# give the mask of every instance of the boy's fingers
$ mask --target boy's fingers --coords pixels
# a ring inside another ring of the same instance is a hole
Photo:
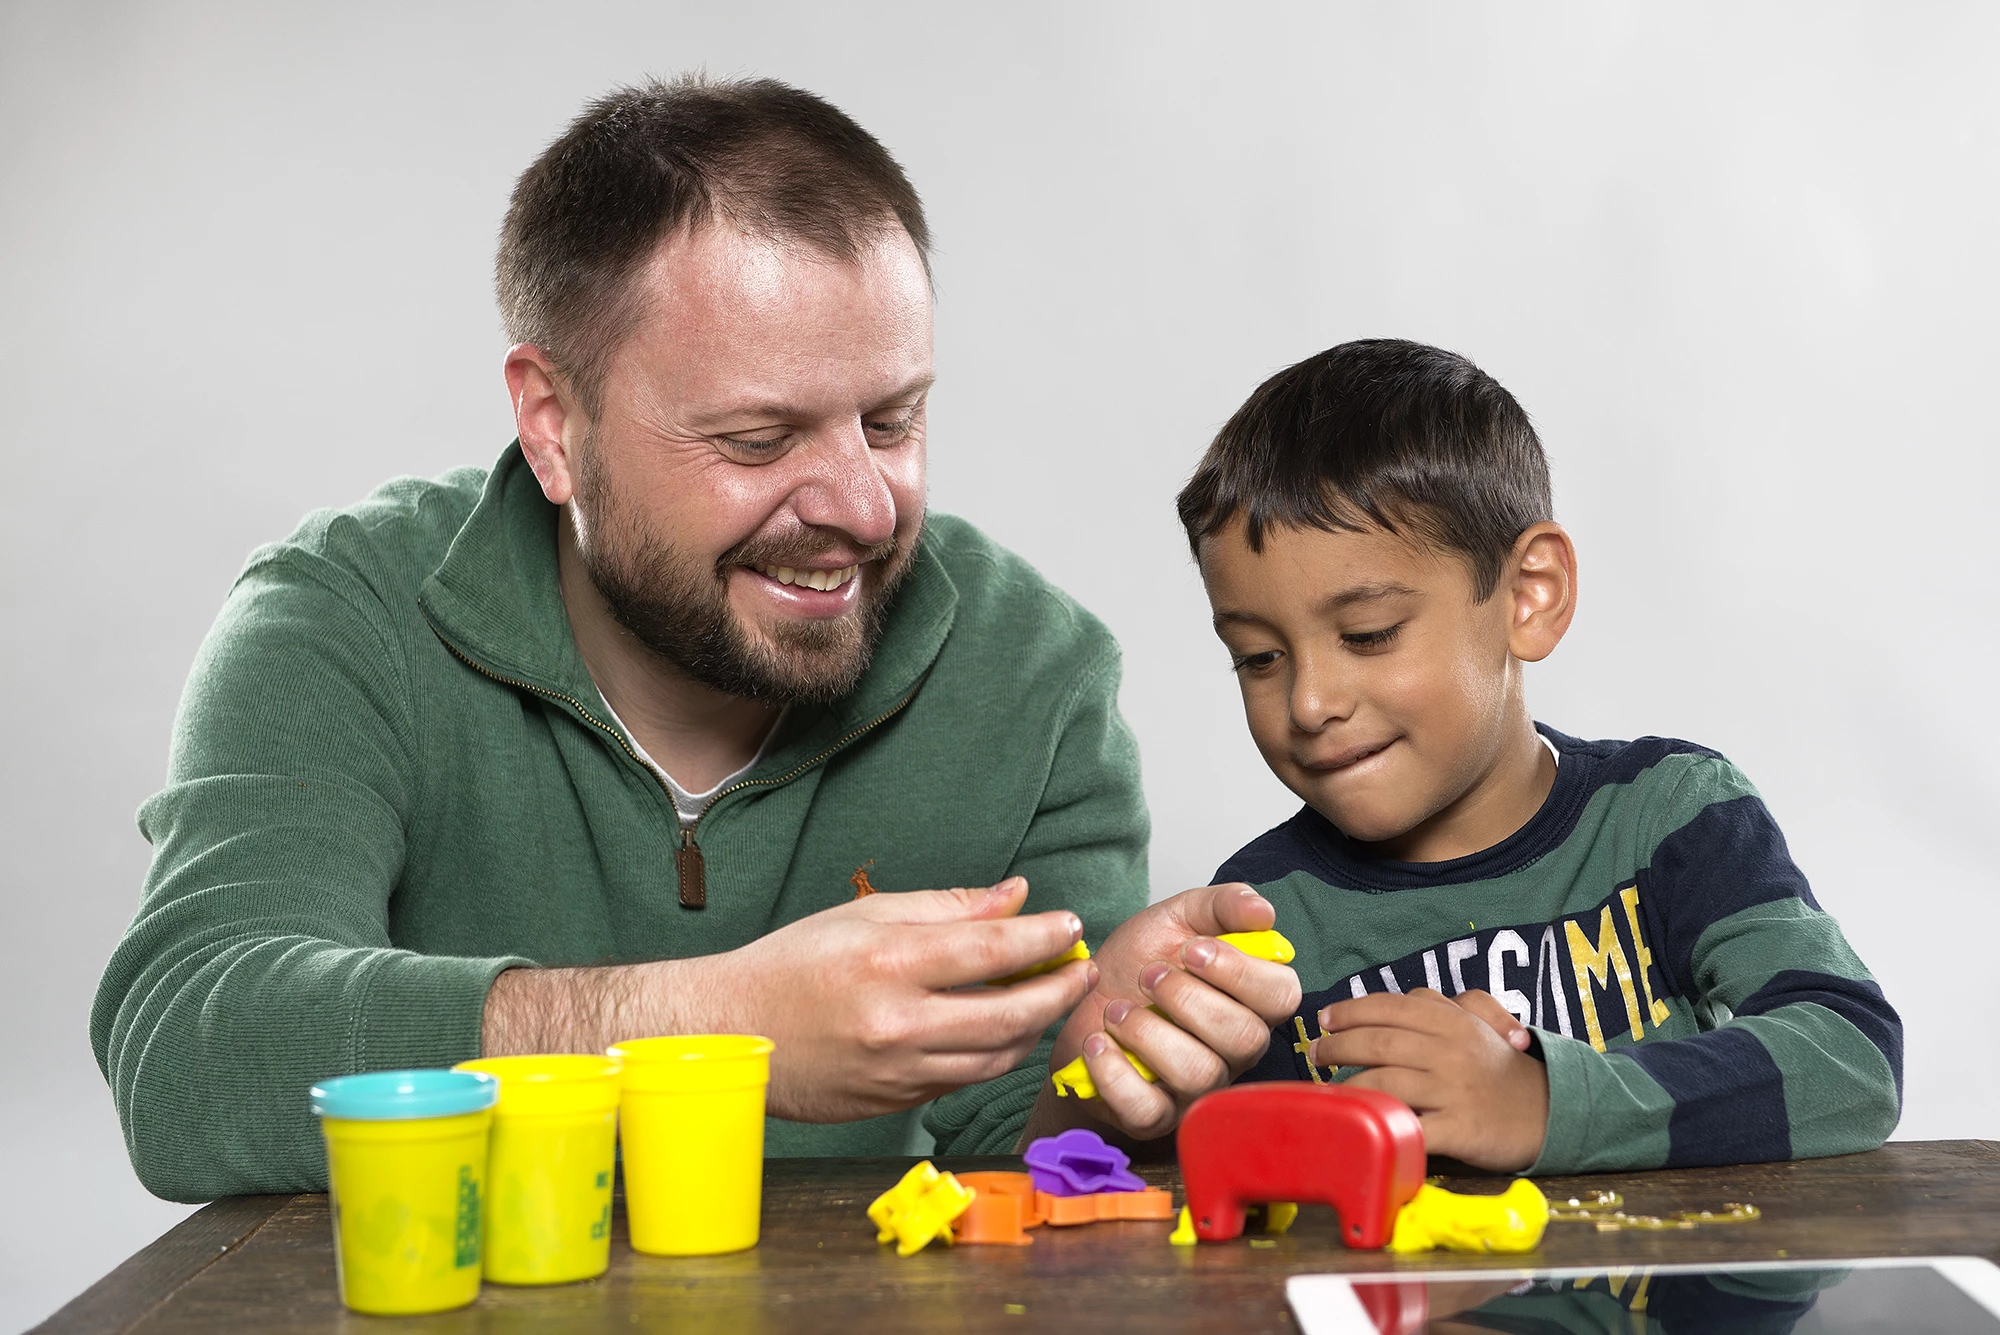
[[[1530,1042],[1530,1036],[1526,1028],[1517,1017],[1488,992],[1481,990],[1471,990],[1452,998],[1454,1003],[1469,1014],[1485,1023],[1518,1051],[1526,1051]]]
[[[1427,989],[1418,989],[1408,994],[1380,993],[1334,1003],[1322,1009],[1318,1017],[1321,1028],[1327,1032],[1366,1026],[1390,1026],[1434,1034],[1446,1031],[1459,1012],[1447,1002],[1441,1009],[1437,1004],[1440,995]]]
[[[1207,937],[1199,937],[1183,945],[1179,957],[1189,973],[1245,1005],[1259,1017],[1266,1029],[1284,1022],[1298,1008],[1301,992],[1297,976],[1291,967],[1245,955],[1241,950]]]
[[[1438,1044],[1430,1036],[1405,1028],[1373,1026],[1328,1033],[1314,1040],[1311,1046],[1311,1061],[1318,1066],[1398,1067],[1416,1071],[1429,1071],[1438,1063]]]
[[[1374,1089],[1397,1098],[1421,1114],[1434,1105],[1434,1096],[1430,1080],[1424,1073],[1397,1067],[1379,1067],[1357,1073],[1345,1083],[1354,1086]],[[1427,1138],[1426,1147],[1434,1150]]]

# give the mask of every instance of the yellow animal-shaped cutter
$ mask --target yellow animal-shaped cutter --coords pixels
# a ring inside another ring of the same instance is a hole
[[[878,1243],[896,1242],[898,1256],[908,1257],[940,1236],[949,1245],[955,1240],[950,1226],[973,1202],[975,1191],[959,1183],[951,1173],[940,1173],[927,1159],[910,1169],[894,1187],[880,1196],[867,1208],[868,1217],[878,1228]]]

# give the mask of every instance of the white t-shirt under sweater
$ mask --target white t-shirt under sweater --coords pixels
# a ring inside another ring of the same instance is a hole
[[[720,780],[709,789],[698,793],[687,790],[650,755],[605,698],[605,707],[635,753],[662,781],[670,795],[682,829],[693,826],[699,819],[706,805],[720,790],[741,778],[760,763],[783,722],[787,710],[780,711],[755,754],[747,764]]]

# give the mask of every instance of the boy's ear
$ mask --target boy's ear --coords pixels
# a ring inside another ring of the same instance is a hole
[[[1577,589],[1577,565],[1575,547],[1565,529],[1551,520],[1532,525],[1519,536],[1497,590],[1508,596],[1508,636],[1511,655],[1524,662],[1539,662],[1553,652],[1566,632],[1574,614]]]

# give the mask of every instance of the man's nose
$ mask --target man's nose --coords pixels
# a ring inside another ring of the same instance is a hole
[[[819,432],[804,455],[804,474],[793,496],[793,508],[799,520],[809,527],[840,531],[861,545],[874,545],[889,540],[895,534],[897,518],[895,499],[877,451],[870,448],[859,416],[834,428]]]
[[[1353,713],[1354,699],[1350,684],[1336,664],[1327,661],[1324,655],[1295,653],[1293,657],[1294,668],[1289,704],[1292,725],[1296,730],[1311,734],[1318,732],[1331,723],[1343,720]]]

